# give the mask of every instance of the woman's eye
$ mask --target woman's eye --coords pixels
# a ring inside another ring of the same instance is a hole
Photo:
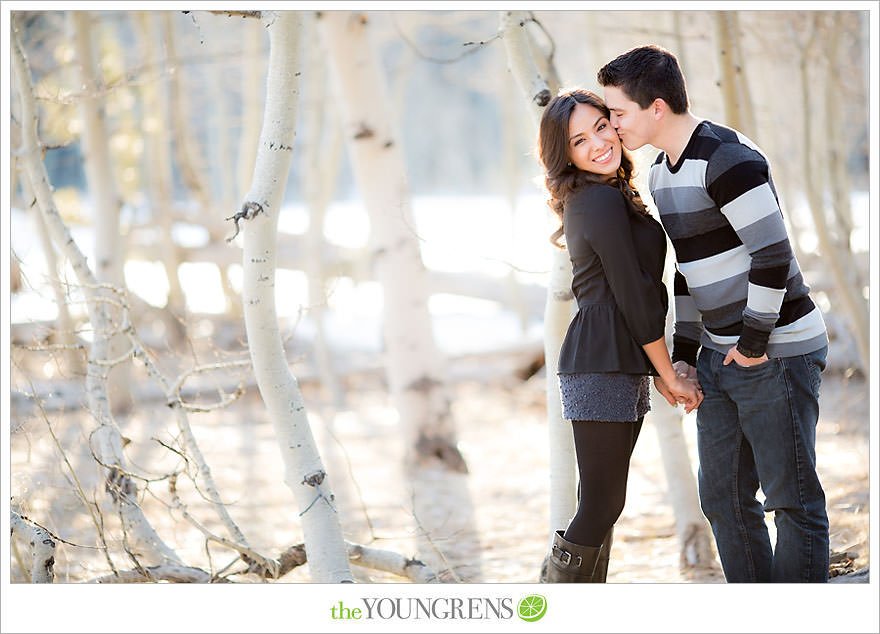
[[[596,130],[600,132],[607,127],[607,124],[605,123],[601,123]]]
[[[583,139],[578,139],[574,142],[573,146],[576,147],[583,142]]]

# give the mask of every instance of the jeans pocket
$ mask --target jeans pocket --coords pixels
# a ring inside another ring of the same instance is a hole
[[[804,355],[804,360],[808,373],[811,389],[814,394],[818,395],[821,383],[821,374],[823,370],[823,366],[821,366],[813,359],[808,355]]]
[[[769,359],[761,363],[748,366],[741,365],[734,360],[731,364],[737,368],[745,372],[749,372],[752,371],[756,372],[761,369],[767,368],[772,366],[775,359],[773,358],[767,358]]]

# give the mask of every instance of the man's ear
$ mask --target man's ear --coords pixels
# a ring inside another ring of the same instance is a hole
[[[652,103],[650,107],[652,116],[655,120],[659,120],[666,114],[669,109],[668,104],[661,98],[656,98]]]

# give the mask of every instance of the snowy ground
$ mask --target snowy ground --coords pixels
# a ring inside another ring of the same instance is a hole
[[[460,361],[453,369],[453,407],[461,448],[471,472],[465,476],[427,467],[413,476],[404,471],[401,435],[380,373],[357,373],[346,378],[347,407],[335,412],[315,382],[302,381],[310,420],[331,479],[347,539],[421,558],[449,582],[535,582],[548,540],[548,458],[543,373],[523,382],[509,375],[509,367],[497,361]],[[235,519],[255,550],[274,556],[301,539],[297,508],[283,480],[283,468],[272,427],[256,389],[250,389],[243,399],[223,411],[190,416],[196,437]],[[869,495],[868,404],[866,384],[859,379],[826,373],[822,391],[822,417],[818,432],[819,467],[828,498],[832,550],[858,553],[854,569],[869,565]],[[678,545],[656,435],[649,417],[633,457],[626,508],[617,526],[609,583],[721,583],[718,573],[680,570]],[[11,489],[12,505],[69,541],[83,546],[96,544],[96,529],[77,497],[42,417],[33,411],[12,413]],[[160,402],[138,406],[132,415],[118,418],[123,435],[132,441],[125,449],[133,471],[156,479],[180,462],[153,439],[172,442],[176,432],[169,410]],[[143,498],[144,509],[162,536],[190,565],[218,569],[233,559],[230,552],[214,547],[208,561],[202,536],[166,505],[169,499],[166,481],[155,481]],[[102,499],[101,474],[85,448],[92,421],[83,411],[48,415],[87,496]],[[80,582],[108,572],[100,551],[61,544],[55,569],[57,582]],[[206,502],[184,480],[179,488],[192,513],[209,528],[222,532]],[[357,579],[364,582],[402,582],[398,577],[355,568]],[[288,573],[283,582],[309,581],[307,565]],[[695,459],[693,416],[684,418],[685,436]],[[11,571],[15,582],[24,579],[14,559]],[[13,389],[24,385],[17,370],[13,375]],[[112,514],[104,507],[107,525],[114,526]],[[128,562],[118,556],[117,565],[128,568]],[[133,380],[147,381],[137,370]]]

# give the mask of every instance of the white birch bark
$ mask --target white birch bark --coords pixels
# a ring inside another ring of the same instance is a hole
[[[145,83],[141,90],[145,113],[143,128],[146,143],[147,177],[149,185],[147,195],[153,215],[157,220],[163,238],[157,245],[169,284],[169,292],[166,308],[176,317],[184,316],[186,309],[185,296],[179,279],[180,253],[172,238],[173,217],[172,212],[173,167],[168,109],[169,99],[167,81],[162,78],[156,81]],[[160,59],[156,49],[161,41],[161,32],[158,13],[154,12],[138,12],[136,17],[140,38],[147,62],[159,66]]]
[[[693,469],[682,428],[682,416],[679,410],[671,406],[655,390],[650,418],[654,425],[660,447],[666,480],[675,519],[676,531],[680,544],[680,565],[683,569],[694,568],[711,568],[716,566],[715,556],[712,547],[712,538],[708,524],[701,511]]]
[[[73,346],[75,342],[73,332],[73,321],[70,314],[67,297],[61,283],[60,274],[61,268],[57,252],[53,245],[45,221],[34,196],[27,176],[23,175],[19,182],[21,187],[23,197],[34,220],[45,260],[47,272],[57,308],[56,329],[52,336],[53,342],[65,346]],[[73,349],[64,351],[63,355],[67,373],[80,371],[83,366],[78,355]],[[20,139],[17,140],[16,146],[20,145]]]
[[[215,185],[212,189],[219,190],[218,202],[221,209],[234,209],[236,202],[236,186],[235,171],[232,159],[232,142],[230,133],[231,125],[228,100],[228,92],[224,84],[224,76],[227,71],[227,65],[220,62],[226,52],[226,44],[219,36],[210,39],[210,50],[218,62],[208,65],[208,86],[211,103],[214,107],[212,133],[217,143],[216,149],[212,152],[213,156],[212,164],[215,176],[214,183],[219,182],[219,186]],[[246,20],[251,23],[257,20]]]
[[[96,234],[96,259],[95,274],[99,281],[113,284],[124,289],[119,219],[120,200],[112,177],[104,112],[100,98],[96,97],[101,82],[92,45],[91,13],[87,11],[71,11],[69,15],[73,26],[78,74],[78,88],[85,93],[79,104],[79,113],[83,123],[81,140],[84,157],[84,165],[89,192],[95,211],[94,219]]]
[[[53,583],[56,545],[54,539],[42,528],[26,521],[14,511],[10,511],[10,522],[11,532],[17,535],[29,545],[31,557],[31,583]]]
[[[207,227],[212,234],[222,227],[222,217],[214,217],[215,200],[207,183],[205,163],[202,159],[204,154],[199,145],[189,121],[189,103],[185,72],[177,51],[177,40],[172,11],[164,11],[159,14],[161,18],[165,50],[167,58],[169,81],[170,116],[173,136],[176,162],[183,181],[197,201],[208,223]]]
[[[676,525],[676,531],[680,544],[680,565],[682,569],[697,568],[709,569],[717,566],[714,552],[712,548],[713,540],[709,525],[701,511],[696,480],[694,476],[692,463],[683,431],[684,414],[681,409],[669,405],[652,385],[651,411],[645,418],[654,425],[661,453],[667,485]],[[674,270],[672,254],[668,252],[664,276],[667,289],[671,289]],[[673,321],[667,313],[665,337],[667,342],[671,342]]]
[[[74,37],[78,88],[85,93],[79,104],[79,114],[82,121],[81,141],[84,158],[84,166],[89,195],[94,210],[93,223],[95,234],[95,278],[102,283],[108,283],[119,289],[125,289],[123,266],[123,242],[121,238],[119,213],[121,202],[116,186],[111,166],[105,116],[101,98],[96,96],[102,83],[92,42],[93,35],[91,25],[92,13],[88,11],[71,11],[69,15]],[[117,412],[127,411],[132,405],[129,389],[130,374],[128,365],[121,365],[109,371],[107,389],[112,405]],[[108,353],[111,359],[117,357],[125,351],[125,338],[117,335],[110,338]]]
[[[306,239],[306,271],[308,282],[309,311],[315,326],[313,347],[318,373],[331,401],[338,410],[345,406],[345,393],[334,369],[331,353],[325,333],[324,318],[327,301],[326,288],[327,267],[326,262],[327,243],[324,234],[324,219],[335,190],[344,148],[344,140],[338,111],[328,92],[326,66],[326,54],[319,40],[314,15],[309,13],[310,22],[306,67],[312,70],[304,77],[308,84],[304,102],[303,127],[309,136],[303,141],[305,174],[303,180],[304,197],[309,211],[309,224]]]
[[[561,399],[556,370],[561,346],[572,315],[571,266],[567,250],[550,247],[553,251],[544,316],[544,339],[550,466],[550,500],[549,535],[551,540],[554,531],[567,526],[577,507],[576,476],[576,462],[571,423],[562,417]],[[533,125],[533,138],[537,138],[539,125],[543,110],[551,98],[551,91],[538,72],[525,28],[527,16],[526,12],[501,12],[501,24],[502,36],[507,53],[508,67],[521,91],[528,101]]]
[[[446,382],[444,363],[435,343],[428,306],[427,278],[414,228],[411,198],[406,180],[407,170],[398,132],[394,129],[387,86],[377,53],[369,39],[367,18],[358,12],[333,11],[322,13],[319,22],[340,97],[338,101],[343,115],[343,126],[357,182],[370,218],[371,228],[371,248],[376,274],[384,292],[384,318],[383,325],[387,373],[392,396],[398,410],[406,444],[411,451],[407,461],[414,465],[437,459],[453,470],[464,472],[467,467],[457,447]]]
[[[298,107],[302,25],[301,12],[265,12],[262,19],[270,38],[270,53],[265,110],[252,184],[243,207],[244,218],[243,283],[243,305],[248,344],[259,388],[275,428],[285,467],[285,482],[292,490],[300,511],[307,554],[313,582],[347,582],[352,580],[339,519],[333,504],[330,485],[310,429],[303,398],[286,361],[275,308],[275,259],[278,221],[292,156]]]
[[[420,560],[409,558],[394,552],[372,548],[358,544],[347,543],[348,552],[351,563],[372,569],[388,572],[408,579],[414,583],[438,583],[437,575]]]
[[[37,110],[29,67],[17,34],[17,28],[12,29],[12,67],[21,102],[23,146],[20,155],[32,190],[56,245],[70,262],[86,297],[86,304],[93,329],[93,340],[89,353],[85,387],[89,408],[98,425],[90,437],[90,447],[97,458],[108,470],[106,488],[119,514],[132,552],[146,564],[182,564],[180,558],[160,538],[144,515],[136,500],[136,486],[129,476],[122,450],[122,437],[113,419],[107,394],[107,361],[110,357],[108,332],[111,328],[108,306],[109,297],[101,294],[103,290],[58,212],[41,155],[42,149],[37,136]]]
[[[522,122],[515,92],[516,88],[507,78],[503,78],[501,89],[503,93],[501,101],[502,149],[501,156],[504,179],[504,191],[510,214],[510,234],[511,244],[508,260],[513,263],[516,258],[515,250],[517,204],[518,194],[523,182],[523,176],[519,167],[519,162],[522,151],[521,141],[522,137]],[[507,285],[509,289],[509,299],[507,303],[518,317],[522,334],[526,333],[529,323],[529,315],[516,270],[511,267],[507,277]]]
[[[258,20],[244,20],[242,26],[244,30],[244,55],[245,67],[242,74],[242,119],[238,153],[236,164],[237,200],[243,199],[252,181],[257,148],[259,140],[261,121],[261,79],[264,75],[263,60],[265,34],[263,25]]]
[[[114,574],[109,574],[88,581],[85,583],[104,584],[133,583],[154,583],[160,581],[165,581],[173,583],[209,583],[212,575],[201,569],[184,566],[162,565],[158,566],[141,567],[141,569],[121,570]]]
[[[208,232],[212,243],[223,244],[226,228],[224,221],[231,211],[221,206],[220,198],[209,185],[207,174],[208,170],[203,157],[207,154],[199,143],[189,117],[190,103],[188,96],[190,87],[186,82],[186,72],[177,51],[173,12],[163,10],[160,14],[169,75],[168,90],[170,105],[170,120],[174,141],[176,163],[183,181],[199,205],[200,218]],[[219,265],[219,270],[227,312],[236,313],[236,306],[232,298],[237,295],[230,281],[227,268]]]

